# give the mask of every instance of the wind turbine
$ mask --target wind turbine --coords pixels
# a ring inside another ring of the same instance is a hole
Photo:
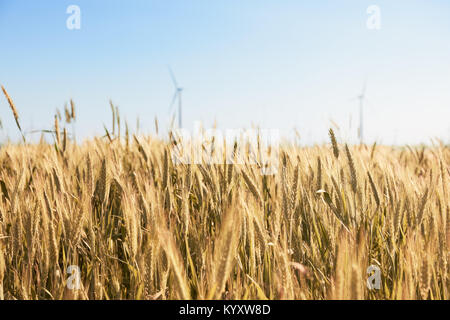
[[[168,69],[173,82],[173,84],[175,88],[175,92],[171,103],[169,108],[171,111],[174,104],[178,99],[178,124],[179,128],[182,128],[182,94],[183,88],[179,87],[174,74],[172,70],[169,65]]]
[[[360,120],[359,133],[360,143],[363,144],[364,138],[363,132],[364,117],[363,119],[364,114],[363,112],[364,107],[364,103],[366,99],[365,95],[367,84],[367,78],[364,83],[363,88],[361,94],[356,98],[359,100],[360,116]]]

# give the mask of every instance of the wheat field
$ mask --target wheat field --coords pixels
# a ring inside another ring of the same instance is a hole
[[[426,147],[351,146],[337,141],[334,132],[330,130],[330,143],[313,147],[281,144],[278,174],[261,176],[259,164],[177,164],[170,160],[175,141],[149,136],[135,136],[122,128],[117,113],[113,112],[113,127],[103,136],[76,145],[68,136],[68,123],[76,118],[73,109],[66,109],[66,119],[57,115],[51,131],[54,142],[27,143],[5,144],[0,148],[0,299],[449,299],[450,193],[450,148],[442,144]],[[380,268],[381,287],[369,290],[366,283],[369,265]],[[68,285],[68,266],[78,266],[81,281],[76,291]],[[11,98],[3,90],[12,109],[18,128],[22,132],[17,111]]]

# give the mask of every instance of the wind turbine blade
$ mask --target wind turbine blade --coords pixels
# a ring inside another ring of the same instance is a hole
[[[178,96],[178,91],[176,91],[174,95],[170,105],[169,107],[169,111],[173,110],[173,106]]]
[[[175,76],[170,66],[168,66],[168,69],[172,80],[175,88],[178,89],[178,84],[176,80]]]

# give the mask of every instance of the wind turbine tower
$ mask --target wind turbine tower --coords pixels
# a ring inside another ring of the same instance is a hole
[[[359,133],[360,143],[363,144],[364,140],[364,133],[363,129],[364,119],[364,112],[363,114],[364,109],[365,95],[367,83],[367,81],[365,81],[362,92],[361,93],[358,97],[359,102],[360,114],[360,120]]]

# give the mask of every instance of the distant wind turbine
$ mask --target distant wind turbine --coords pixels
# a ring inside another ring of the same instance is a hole
[[[175,92],[171,103],[169,109],[172,114],[172,108],[176,101],[178,100],[178,124],[179,128],[182,128],[182,94],[183,88],[179,87],[174,74],[172,70],[169,65],[168,69],[173,82],[174,88],[175,86]]]
[[[364,104],[366,100],[366,96],[365,96],[367,84],[367,80],[365,80],[361,94],[356,98],[359,100],[360,118],[360,123],[358,133],[358,135],[360,139],[360,143],[363,144],[364,140],[364,130],[363,132],[364,126]]]

